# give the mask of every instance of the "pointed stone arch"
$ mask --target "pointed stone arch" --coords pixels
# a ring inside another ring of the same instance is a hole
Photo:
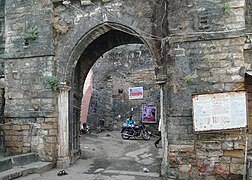
[[[70,101],[64,105],[60,104],[58,105],[59,109],[59,117],[65,121],[63,122],[59,122],[59,129],[64,128],[59,135],[59,148],[68,146],[69,148],[64,150],[68,152],[59,153],[59,160],[58,164],[74,162],[80,156],[80,150],[77,144],[79,143],[78,134],[74,129],[78,129],[79,120],[83,86],[86,77],[89,71],[98,58],[111,49],[117,46],[125,44],[144,44],[150,51],[151,56],[155,58],[150,47],[151,42],[144,39],[141,35],[131,28],[121,24],[105,22],[94,27],[80,37],[73,46],[66,45],[62,48],[60,56],[57,57],[59,61],[58,71],[58,75],[65,84],[62,85],[62,90],[71,90],[67,97],[65,92],[61,91],[59,96],[62,102],[62,98]],[[70,86],[70,88],[65,88],[65,86]],[[67,153],[70,157],[65,157]],[[68,113],[64,112],[68,109]],[[65,122],[67,118],[69,122]],[[65,132],[69,132],[66,136]]]

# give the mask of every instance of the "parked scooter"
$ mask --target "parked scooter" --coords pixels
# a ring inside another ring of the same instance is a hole
[[[140,125],[135,125],[134,127],[130,127],[125,124],[122,126],[121,133],[121,137],[124,139],[130,139],[132,137],[137,138],[135,137],[140,137],[140,136],[145,140],[149,140],[151,135],[150,134],[147,130],[144,124],[141,121]]]
[[[90,134],[91,132],[89,126],[85,123],[83,123],[80,128],[80,133],[83,134]]]

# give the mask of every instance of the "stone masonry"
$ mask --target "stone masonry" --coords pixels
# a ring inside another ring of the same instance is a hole
[[[251,0],[230,0],[222,1],[200,0],[189,1],[175,0],[131,0],[123,1],[119,0],[103,1],[73,0],[69,1],[55,0],[28,0],[24,1],[16,0],[3,1],[5,5],[5,17],[4,28],[5,48],[4,52],[5,64],[5,104],[3,128],[5,133],[6,151],[12,154],[30,152],[37,152],[42,160],[68,163],[76,158],[79,151],[78,140],[78,129],[80,104],[77,99],[82,98],[83,86],[86,76],[98,58],[111,49],[121,45],[137,43],[142,44],[148,49],[156,67],[155,72],[156,82],[160,88],[160,117],[164,123],[162,130],[163,159],[162,164],[162,175],[168,179],[251,179],[251,161],[249,156],[251,152],[251,79],[248,72],[251,71]],[[197,94],[207,94],[234,91],[246,91],[248,95],[248,128],[195,133],[193,128],[192,97]],[[49,77],[56,77],[61,84],[59,89],[53,88],[45,80]],[[153,102],[158,100],[153,96]],[[63,104],[58,104],[61,99]]]
[[[165,96],[172,105],[166,110],[168,139],[168,177],[173,178],[179,177],[181,179],[242,179],[246,174],[246,141],[247,133],[245,129],[234,131],[209,132],[196,134],[193,130],[192,117],[192,103],[191,99],[193,94],[207,94],[211,93],[222,92],[246,90],[244,82],[244,69],[250,69],[251,61],[244,61],[244,47],[246,39],[244,36],[245,22],[244,18],[237,18],[243,16],[245,2],[237,1],[230,1],[226,4],[213,3],[209,1],[195,1],[195,4],[189,3],[185,6],[174,3],[172,8],[176,7],[180,10],[174,13],[181,13],[182,9],[187,12],[192,19],[185,17],[173,23],[172,17],[170,23],[173,34],[169,40],[169,46],[167,51],[171,52],[168,56],[167,74],[170,74],[170,83],[166,85],[170,92]],[[230,9],[225,13],[225,8]],[[189,14],[198,12],[195,14],[191,16]]]
[[[91,99],[88,117],[88,123],[93,129],[99,124],[99,120],[104,119],[106,125],[111,124],[116,128],[121,128],[122,124],[125,122],[126,118],[129,114],[133,114],[133,118],[137,121],[141,121],[142,106],[143,104],[156,105],[159,112],[159,87],[155,82],[155,65],[147,49],[142,45],[134,45],[120,46],[110,51],[97,60],[93,67],[93,94]],[[129,100],[128,93],[128,88],[131,87],[140,87],[139,86],[144,88],[144,95],[143,99]],[[150,125],[157,130],[157,123]]]

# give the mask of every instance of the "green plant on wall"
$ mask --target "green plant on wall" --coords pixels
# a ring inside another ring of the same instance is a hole
[[[29,40],[33,40],[37,39],[38,35],[38,28],[36,27],[32,27],[34,26],[30,27],[26,30],[25,39]]]
[[[52,90],[56,91],[59,86],[60,83],[58,78],[55,76],[47,76],[45,79],[45,80],[48,85]]]
[[[231,9],[229,5],[227,4],[225,4],[223,8],[223,12],[227,14],[231,12]]]
[[[184,81],[188,84],[193,84],[193,76],[191,75],[187,75],[184,79]]]
[[[225,5],[223,8],[223,12],[226,13],[230,13],[231,9],[230,7]]]

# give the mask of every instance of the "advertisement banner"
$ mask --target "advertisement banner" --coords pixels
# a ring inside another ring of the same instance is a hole
[[[143,99],[143,87],[130,87],[129,90],[129,99]]]

